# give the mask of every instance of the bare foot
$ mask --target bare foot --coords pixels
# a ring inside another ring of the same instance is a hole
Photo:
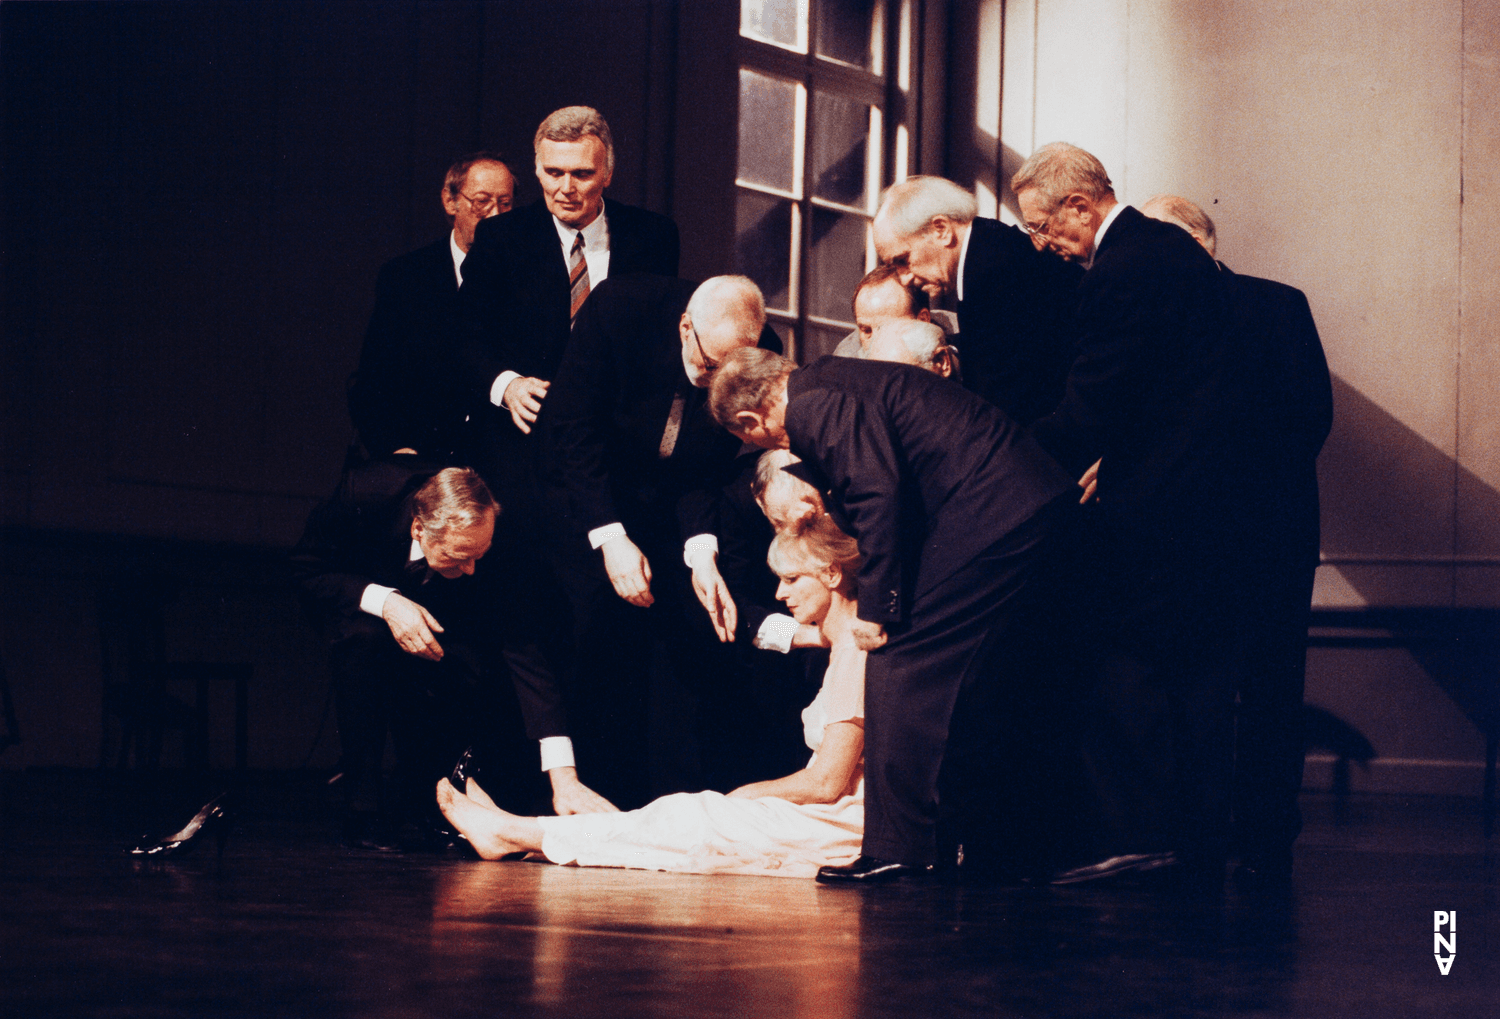
[[[467,778],[465,792],[468,797],[483,806],[492,810],[501,810],[498,806],[482,788],[474,778]]]
[[[437,799],[442,813],[468,840],[477,853],[484,859],[497,860],[509,853],[537,850],[541,846],[539,837],[535,840],[536,844],[529,844],[507,837],[511,825],[507,822],[523,822],[528,819],[518,818],[497,809],[483,806],[456,790],[445,777],[437,784]]]

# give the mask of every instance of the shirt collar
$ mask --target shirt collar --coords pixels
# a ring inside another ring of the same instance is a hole
[[[409,554],[409,562],[414,562],[420,559],[424,559],[424,555],[420,543],[417,539],[412,538]]]
[[[1105,217],[1093,239],[1093,250],[1085,269],[1091,268],[1107,230],[1121,212],[1126,207],[1125,203],[1117,202]]]
[[[607,250],[609,246],[609,234],[606,213],[602,206],[599,215],[589,224],[580,231],[564,224],[553,215],[552,219],[560,241],[566,251],[570,251],[575,239],[581,231],[584,239],[585,251],[598,251]]]
[[[963,228],[964,233],[957,268],[956,299],[961,302],[964,298],[963,283],[968,246],[973,233],[973,223],[972,221]]]
[[[454,268],[454,272],[458,285],[462,286],[463,280],[461,266],[467,254],[457,244],[456,230],[450,231],[449,246]]]

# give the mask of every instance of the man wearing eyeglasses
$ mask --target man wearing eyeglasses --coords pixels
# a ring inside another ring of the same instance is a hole
[[[606,755],[604,793],[625,805],[699,781],[714,786],[714,746],[693,748],[693,703],[724,697],[728,671],[720,640],[730,640],[737,628],[736,607],[717,567],[717,494],[735,473],[740,442],[717,427],[705,409],[708,381],[728,352],[746,346],[781,347],[778,337],[768,329],[761,290],[745,276],[717,276],[698,286],[672,277],[612,273],[583,306],[538,424],[549,505],[567,506],[565,528],[557,538],[559,572],[573,609],[578,657],[574,694],[580,726],[608,722],[591,747]],[[666,702],[680,713],[668,746],[657,744],[656,784],[645,782],[647,706]],[[708,774],[699,774],[691,759],[701,755]],[[705,689],[676,689],[697,680]]]
[[[1073,352],[1069,322],[1072,295],[1082,274],[1079,268],[1042,255],[1019,228],[978,216],[973,194],[941,176],[915,176],[886,189],[874,222],[874,239],[880,260],[894,269],[901,285],[918,287],[934,299],[947,293],[956,297],[966,387],[987,399],[1023,425],[1051,411],[1062,397],[1062,387]]]
[[[1032,424],[1032,434],[1063,465],[1079,472],[1096,461],[1100,543],[1090,568],[1102,651],[1090,709],[1082,725],[1101,812],[1095,861],[1058,877],[1064,884],[1159,866],[1174,853],[1189,875],[1222,886],[1225,864],[1235,670],[1231,645],[1244,584],[1246,542],[1240,509],[1261,482],[1243,448],[1254,431],[1254,372],[1249,350],[1232,334],[1228,287],[1212,258],[1184,231],[1119,202],[1102,164],[1090,153],[1064,142],[1038,148],[1011,181],[1025,222],[1038,248],[1086,268],[1075,308],[1078,350],[1059,408]]]
[[[472,432],[468,414],[447,375],[451,361],[446,352],[456,317],[463,265],[480,221],[511,210],[515,180],[498,154],[483,151],[462,158],[447,169],[440,199],[453,227],[444,238],[385,263],[377,280],[375,306],[367,331],[358,369],[350,389],[350,411],[366,454],[381,458],[404,448],[435,462],[468,463],[472,455]]]

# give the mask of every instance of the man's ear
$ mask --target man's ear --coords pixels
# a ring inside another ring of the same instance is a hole
[[[459,210],[457,196],[450,193],[445,185],[440,192],[442,203],[446,214],[451,221],[455,219]]]
[[[739,434],[747,434],[764,427],[765,418],[761,412],[753,410],[741,410],[734,415],[734,425],[731,430]]]
[[[1075,192],[1068,195],[1060,204],[1071,209],[1081,218],[1085,218],[1085,222],[1095,222],[1099,219],[1095,204],[1086,196],[1081,193]]]
[[[955,245],[958,241],[957,233],[953,221],[944,215],[936,215],[929,222],[929,229],[940,244],[945,247]]]
[[[410,532],[412,539],[420,542],[421,536],[423,532],[422,526],[420,520],[414,517],[411,523]]]

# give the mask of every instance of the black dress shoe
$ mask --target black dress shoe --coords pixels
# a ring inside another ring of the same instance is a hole
[[[222,854],[228,828],[224,802],[228,794],[224,792],[204,805],[182,829],[154,843],[142,843],[128,852],[133,856],[167,857],[184,853],[202,842],[201,835],[210,831],[216,836],[218,851]]]
[[[834,884],[847,883],[868,884],[883,883],[908,878],[925,877],[931,875],[933,868],[931,864],[919,865],[897,863],[867,856],[860,856],[852,864],[820,867],[816,875],[816,882]]]
[[[1128,854],[1106,858],[1094,863],[1065,870],[1053,875],[1050,883],[1054,885],[1067,885],[1113,879],[1129,875],[1136,875],[1175,866],[1178,862],[1177,854],[1170,852],[1161,853]]]

